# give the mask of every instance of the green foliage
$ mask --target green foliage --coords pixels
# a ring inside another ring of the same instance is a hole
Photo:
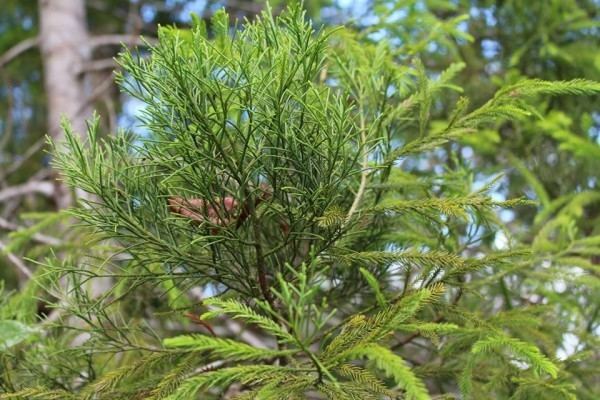
[[[374,362],[376,367],[384,372],[388,376],[392,377],[396,384],[400,385],[405,392],[405,398],[413,400],[426,400],[431,398],[424,384],[413,372],[404,360],[385,347],[370,344],[372,345],[363,346],[356,350],[355,356],[362,356]]]
[[[508,348],[517,355],[528,361],[535,369],[536,373],[546,372],[553,377],[556,377],[558,368],[543,355],[540,352],[538,348],[528,343],[524,343],[513,338],[498,335],[496,336],[491,336],[476,342],[473,346],[471,352],[477,355],[493,352],[495,349],[502,348]]]
[[[212,352],[217,359],[252,360],[266,359],[288,355],[291,353],[288,351],[275,351],[267,349],[258,349],[244,343],[236,342],[228,339],[212,338],[204,336],[177,336],[179,337],[168,338],[163,341],[166,347],[185,347],[199,352],[206,351]]]
[[[462,15],[438,24],[425,12],[431,33],[398,47],[384,39],[375,45],[349,29],[315,30],[298,5],[275,18],[268,12],[232,32],[226,12],[217,12],[206,29],[198,20],[191,31],[163,28],[150,56],[125,51],[120,60],[123,70],[118,79],[123,90],[145,104],[140,120],[147,131],[142,137],[124,133],[101,140],[98,119],[91,120],[87,136],[80,138],[65,120],[66,144],[54,146],[54,163],[71,186],[88,193],[71,213],[94,231],[104,248],[81,259],[48,260],[42,270],[50,276],[43,287],[58,300],[57,311],[64,313],[29,354],[11,352],[9,378],[1,381],[2,398],[161,399],[227,398],[250,399],[428,399],[443,394],[473,398],[573,397],[579,390],[569,361],[556,359],[564,332],[583,323],[579,314],[562,311],[579,305],[561,303],[560,312],[572,318],[565,322],[549,320],[555,310],[542,304],[514,308],[510,284],[514,278],[533,291],[556,296],[549,288],[565,264],[598,273],[588,258],[598,256],[598,234],[580,237],[573,219],[598,198],[595,193],[578,192],[565,199],[553,199],[532,173],[525,179],[536,188],[541,208],[529,242],[510,237],[506,248],[494,248],[494,236],[509,233],[496,212],[499,208],[530,209],[536,204],[522,197],[498,199],[499,177],[483,184],[468,167],[448,157],[446,170],[424,171],[420,166],[456,142],[503,124],[541,116],[535,103],[550,96],[599,93],[600,85],[589,80],[551,81],[528,79],[502,86],[490,99],[472,107],[455,81],[467,64],[454,62],[433,77],[418,58],[404,63],[433,41],[472,38],[458,28]],[[570,283],[593,287],[582,274],[563,278]],[[109,286],[99,294],[88,288],[89,282],[108,281]],[[450,103],[443,118],[438,115],[441,99]],[[572,361],[590,374],[596,366]],[[567,329],[545,329],[557,322]]]
[[[31,337],[35,330],[17,321],[13,320],[0,320],[0,350],[5,350]]]

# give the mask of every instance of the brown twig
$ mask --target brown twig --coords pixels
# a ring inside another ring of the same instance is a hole
[[[215,332],[211,326],[205,321],[201,319],[197,316],[189,312],[184,314],[185,318],[186,317],[192,322],[205,328],[210,332],[212,336],[216,337],[217,336]]]

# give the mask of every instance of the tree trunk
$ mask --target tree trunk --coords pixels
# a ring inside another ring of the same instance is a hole
[[[91,55],[87,26],[85,4],[84,0],[39,0],[39,7],[40,27],[39,38],[44,70],[44,83],[46,95],[48,120],[48,131],[51,137],[58,142],[64,140],[64,134],[60,126],[60,120],[64,115],[71,123],[75,132],[82,133],[86,131],[86,120],[91,114],[91,107],[87,98],[89,92],[83,71],[85,64],[90,61]],[[56,201],[59,208],[69,206],[72,202],[72,197],[63,184],[56,184]]]

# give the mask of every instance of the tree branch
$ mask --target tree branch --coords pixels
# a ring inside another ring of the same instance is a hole
[[[136,35],[120,34],[107,34],[105,35],[99,35],[91,37],[89,41],[89,46],[93,49],[97,47],[112,45],[117,45],[119,46],[123,44],[128,45],[137,45],[144,46],[148,44],[153,45],[157,43],[157,38],[142,38]]]
[[[11,252],[5,250],[7,246],[2,242],[0,240],[0,250],[6,255],[8,259],[17,269],[24,277],[28,278],[32,278],[33,274],[31,272],[20,258]]]
[[[5,189],[0,191],[0,202],[6,201],[8,199],[15,197],[22,196],[35,193],[38,193],[49,197],[53,195],[55,191],[55,183],[48,181],[32,181],[27,183],[20,185],[9,187]]]
[[[349,211],[348,212],[345,223],[346,225],[350,222],[353,215],[357,210],[360,205],[363,196],[366,188],[368,176],[368,170],[369,154],[367,148],[367,143],[366,124],[363,112],[361,109],[360,116],[360,127],[361,143],[362,147],[363,157],[361,165],[361,178],[359,188]]]
[[[117,65],[116,61],[112,58],[106,58],[104,59],[100,59],[91,61],[84,64],[81,68],[80,73],[91,72],[101,71],[109,69],[116,69]]]
[[[11,174],[20,169],[22,165],[41,149],[42,149],[46,142],[46,138],[43,137],[38,140],[26,150],[24,154],[20,155],[18,159],[14,160],[4,171],[0,171],[0,180],[2,181]]]
[[[0,56],[0,68],[7,64],[20,55],[29,50],[39,45],[39,37],[35,36],[24,40],[13,46]]]
[[[36,233],[30,237],[35,241],[42,244],[46,244],[52,246],[58,246],[62,245],[62,241],[60,239],[42,234]],[[4,229],[10,231],[19,231],[28,228],[20,226],[0,217],[0,229]]]

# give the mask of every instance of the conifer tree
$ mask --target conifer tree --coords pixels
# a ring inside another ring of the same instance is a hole
[[[497,313],[486,296],[504,274],[551,258],[522,243],[497,252],[484,245],[486,235],[504,228],[495,213],[499,208],[531,206],[524,198],[499,201],[490,196],[495,180],[475,190],[473,172],[463,167],[425,173],[418,168],[440,146],[476,132],[498,120],[530,118],[536,112],[527,101],[536,96],[598,93],[600,84],[583,80],[549,82],[529,79],[504,87],[480,107],[471,107],[467,98],[459,98],[445,124],[430,123],[432,110],[444,95],[462,90],[451,81],[464,65],[454,64],[437,77],[429,77],[419,59],[399,63],[389,43],[367,44],[347,29],[315,29],[297,5],[275,18],[268,12],[232,32],[225,12],[216,13],[208,29],[200,19],[191,31],[163,28],[149,58],[127,51],[119,58],[124,72],[117,78],[122,89],[145,104],[140,121],[148,132],[142,137],[126,133],[100,140],[97,120],[91,120],[85,141],[65,122],[66,144],[54,149],[55,163],[70,186],[89,193],[71,213],[96,234],[98,249],[91,249],[86,265],[49,260],[31,286],[40,286],[57,297],[63,315],[48,333],[34,333],[13,314],[28,307],[19,295],[3,316],[3,325],[20,333],[1,343],[13,351],[6,357],[0,398],[79,399],[403,399],[460,398],[575,399],[576,386],[555,351],[558,339],[537,330],[543,323],[547,307],[516,308]],[[97,294],[85,289],[93,279],[111,279],[112,290]],[[34,336],[41,341],[20,351],[20,346]]]

